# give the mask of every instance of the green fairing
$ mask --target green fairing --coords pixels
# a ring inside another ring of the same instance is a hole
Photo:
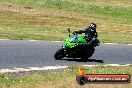
[[[63,48],[68,48],[66,47],[72,48],[76,46],[80,43],[85,43],[83,44],[87,43],[86,38],[85,40],[84,36],[78,36],[78,41],[76,42],[70,42],[70,40],[72,37],[71,35],[69,38],[68,36],[64,42]]]

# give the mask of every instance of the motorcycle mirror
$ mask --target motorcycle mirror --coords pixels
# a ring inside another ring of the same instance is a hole
[[[71,29],[70,28],[66,29],[69,31],[67,32],[71,32]]]

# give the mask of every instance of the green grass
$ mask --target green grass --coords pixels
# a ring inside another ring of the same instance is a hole
[[[80,84],[79,86],[76,82],[76,76],[78,73],[78,67],[70,67],[62,71],[55,72],[37,73],[33,74],[29,76],[22,76],[20,77],[16,75],[14,75],[18,73],[9,74],[11,73],[5,74],[0,74],[0,87],[3,88],[34,88],[65,88],[73,87],[76,88],[80,88]],[[110,66],[105,67],[100,65],[101,66],[91,67],[84,67],[86,70],[86,74],[130,74],[132,77],[132,66],[126,66],[122,67]],[[111,86],[108,86],[108,84],[101,84],[96,85],[92,84],[87,84],[81,87],[83,88],[87,88],[89,86],[91,88],[100,88],[104,87],[113,88],[131,88],[132,84],[132,83],[128,84],[109,84]],[[23,72],[25,75],[29,73],[27,72]]]
[[[0,0],[1,3],[5,5],[3,8],[9,8],[5,10],[1,9],[0,10],[0,34],[1,32],[0,38],[8,39],[21,40],[35,39],[36,40],[64,40],[67,34],[66,29],[66,28],[71,27],[75,30],[86,27],[89,23],[95,21],[98,25],[98,26],[97,30],[99,34],[99,38],[102,42],[123,43],[132,43],[131,34],[132,36],[132,30],[131,32],[132,26],[132,11],[131,7],[116,6],[110,5],[112,4],[108,5],[106,4],[113,3],[114,3],[113,0],[108,1],[101,0],[101,3],[105,3],[101,6],[98,0],[90,1],[82,0],[84,1],[76,0],[71,1],[63,0],[12,0]],[[120,0],[119,0],[115,2],[116,5],[121,3],[131,5],[131,0],[128,0],[127,2]],[[25,8],[27,7],[31,7],[31,10]],[[8,6],[11,5],[11,7]]]
[[[88,3],[100,6],[106,6],[119,7],[125,7],[126,8],[130,7],[131,9],[132,5],[132,4],[131,0],[71,0],[75,2],[76,1],[77,2],[84,3]]]
[[[0,25],[2,28],[1,30],[0,28],[1,34],[1,38],[4,39],[10,39],[14,40],[12,39],[19,40],[31,40],[29,39],[38,40],[51,40],[49,41],[53,40],[54,37],[54,40],[63,40],[64,38],[65,37],[59,38],[59,36],[57,36],[59,32],[60,34],[64,31],[57,32],[57,31],[54,30],[56,29],[51,30],[51,29],[45,27],[44,29],[44,27],[42,28],[36,26],[26,25],[18,25],[20,26],[12,24],[6,24],[8,23],[4,24],[2,22],[2,25]],[[5,30],[2,30],[3,29]],[[49,31],[50,30],[52,31]]]
[[[108,6],[98,6],[90,4],[86,4],[71,2],[64,0],[60,1],[62,0],[35,0],[37,1],[31,0],[26,1],[24,0],[10,0],[7,2],[10,2],[24,5],[28,5],[37,7],[50,8],[65,10],[78,12],[81,13],[94,14],[103,16],[107,16],[108,17],[114,21],[120,22],[123,23],[127,23],[125,24],[130,23],[131,25],[132,21],[132,9],[130,8],[121,8],[120,6],[120,8]]]

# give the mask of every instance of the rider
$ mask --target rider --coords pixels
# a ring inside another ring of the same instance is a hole
[[[85,37],[89,43],[85,45],[87,45],[93,44],[93,42],[95,42],[97,37],[98,37],[96,30],[97,25],[95,24],[97,23],[90,23],[90,25],[84,29],[78,31],[74,31],[73,34],[80,34],[85,33]]]

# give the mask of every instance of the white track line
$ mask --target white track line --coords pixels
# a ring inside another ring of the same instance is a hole
[[[126,44],[128,45],[132,45],[132,44]]]
[[[128,66],[132,65],[132,64],[107,64],[103,65],[82,65],[88,67],[89,67],[102,66]]]
[[[40,41],[45,41],[43,40],[26,40],[29,41],[35,42]],[[107,44],[112,45],[117,44],[119,43],[101,43],[103,44]],[[50,41],[53,42],[58,42],[56,43],[61,42],[65,42],[63,41]],[[0,39],[0,41],[7,40],[11,40],[9,39]],[[123,44],[126,45],[132,45],[132,44]],[[17,40],[16,39],[16,41],[17,41]]]
[[[117,43],[102,43],[105,44],[119,44]]]
[[[9,39],[0,39],[1,41],[6,40],[11,40]]]
[[[50,41],[53,42],[64,42],[62,41]]]
[[[37,40],[27,40],[30,41],[39,41]]]
[[[47,70],[51,70],[64,69],[69,67],[67,66],[48,66],[44,67],[31,67],[23,68],[19,68],[5,69],[0,69],[0,73],[6,73],[11,72],[9,73],[15,72],[28,71],[38,71]]]
[[[10,73],[17,72],[26,71],[24,72],[31,71],[42,71],[51,70],[64,69],[69,67],[67,66],[47,66],[43,67],[34,67],[20,68],[6,69],[0,69],[0,73]],[[103,66],[128,66],[132,65],[132,64],[123,64],[125,65],[117,64],[106,64],[104,65],[83,65],[81,66],[90,67]]]

